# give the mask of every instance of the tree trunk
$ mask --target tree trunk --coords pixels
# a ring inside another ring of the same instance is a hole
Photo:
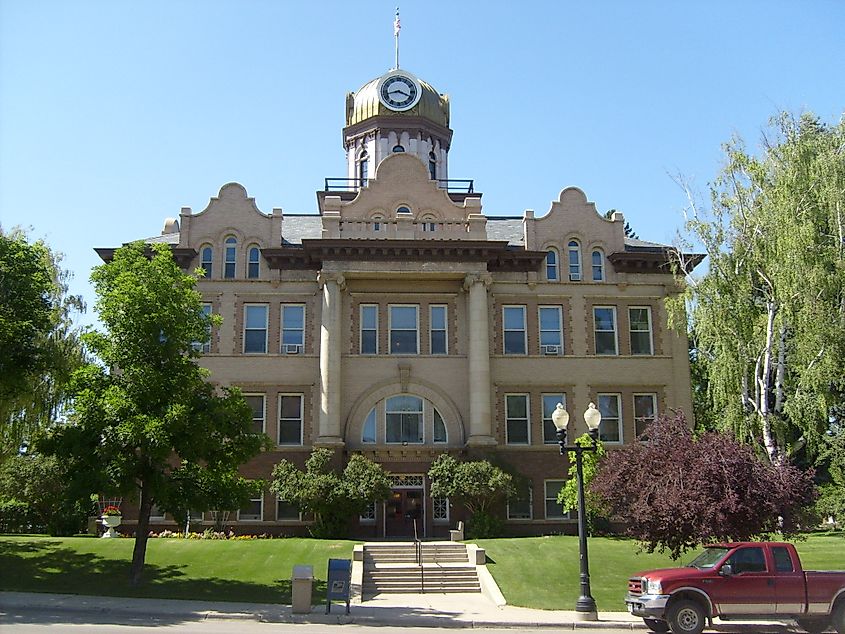
[[[772,464],[780,464],[780,453],[776,437],[773,431],[771,422],[770,399],[773,394],[772,367],[772,360],[774,344],[774,322],[777,311],[777,304],[772,300],[767,300],[767,326],[763,365],[761,375],[758,380],[758,390],[759,414],[761,418],[761,424],[764,447]]]
[[[137,587],[141,582],[148,539],[149,525],[149,521],[152,505],[152,500],[148,485],[142,482],[141,489],[141,497],[138,520],[135,536],[135,542],[132,561],[130,569],[130,575],[129,582],[131,587]]]

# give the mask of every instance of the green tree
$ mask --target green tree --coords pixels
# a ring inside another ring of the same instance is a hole
[[[56,458],[35,454],[29,454],[10,457],[0,465],[0,503],[16,499],[26,505],[24,524],[30,532],[46,532],[52,535],[72,535],[85,529],[87,518],[93,510],[90,500],[74,500],[69,495],[67,484],[67,474],[63,465]]]
[[[447,498],[464,506],[470,515],[467,527],[468,536],[475,538],[497,536],[501,531],[501,519],[494,515],[495,508],[501,505],[507,497],[516,493],[512,476],[488,460],[472,461],[459,461],[449,454],[442,454],[433,462],[428,474],[431,481],[430,493],[432,497]]]
[[[202,315],[200,295],[195,289],[196,276],[184,274],[177,266],[167,245],[156,244],[148,252],[140,242],[116,250],[112,261],[95,268],[91,276],[98,297],[96,307],[105,330],[86,333],[83,339],[106,366],[89,363],[73,374],[72,387],[73,404],[68,423],[55,426],[38,447],[46,453],[57,456],[68,468],[70,488],[80,499],[94,491],[112,496],[139,497],[139,514],[129,581],[133,586],[140,583],[144,565],[151,508],[159,501],[172,502],[185,488],[185,482],[206,474],[212,479],[243,484],[236,468],[259,452],[269,442],[266,436],[252,432],[251,411],[237,389],[217,389],[207,381],[208,372],[198,366],[195,342],[203,340],[211,323],[219,323],[219,318]],[[190,499],[215,508],[214,500]]]
[[[313,536],[321,538],[341,538],[346,536],[349,523],[354,517],[364,512],[370,503],[386,500],[390,494],[391,486],[390,480],[380,465],[358,454],[352,455],[342,473],[332,468],[335,451],[325,448],[316,448],[306,462],[304,472],[287,459],[282,459],[274,468],[270,488],[283,500],[297,507],[303,512],[315,514],[315,522],[311,530]]]
[[[845,427],[836,423],[826,435],[820,455],[819,465],[822,471],[820,475],[823,482],[819,488],[819,497],[816,507],[817,512],[822,519],[831,517],[839,524],[845,523]]]
[[[68,294],[69,273],[61,268],[61,255],[55,253],[43,242],[28,243],[25,234],[17,229],[6,235],[0,230],[0,461],[17,452],[22,443],[33,438],[39,429],[43,429],[59,417],[67,397],[66,389],[72,372],[84,362],[84,355],[78,330],[73,327],[72,319],[74,312],[85,310],[81,297]]]
[[[589,489],[589,485],[595,478],[600,460],[605,456],[606,452],[602,443],[598,440],[595,451],[582,453],[582,471],[584,482],[588,529],[592,535],[602,523],[607,523],[605,510],[599,497]],[[569,477],[558,495],[557,502],[561,504],[564,512],[578,511],[578,497],[577,466],[574,455],[570,452],[571,460],[568,471]],[[576,444],[583,447],[588,447],[593,444],[589,434],[584,434],[575,440]]]
[[[700,280],[690,278],[686,293],[672,305],[676,318],[683,315],[683,300],[689,301],[697,357],[705,369],[710,400],[720,420],[740,438],[759,443],[772,463],[784,463],[801,447],[815,454],[843,388],[845,360],[845,135],[845,121],[827,126],[811,114],[795,118],[785,114],[775,119],[760,156],[753,156],[739,139],[725,145],[726,167],[711,189],[711,209],[707,215],[696,208],[688,226],[694,237],[704,245],[710,268]]]

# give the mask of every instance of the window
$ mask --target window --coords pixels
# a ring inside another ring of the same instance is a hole
[[[383,220],[382,216],[378,215],[372,218],[372,223],[373,231],[381,231],[382,227],[382,220]]]
[[[276,518],[279,521],[301,521],[301,513],[298,507],[291,503],[285,501],[281,499],[277,499]]]
[[[581,263],[580,244],[575,240],[571,240],[568,244],[569,272],[569,277],[570,281],[581,281]]]
[[[376,409],[372,408],[364,422],[362,430],[362,443],[371,444],[376,442]]]
[[[773,546],[772,549],[776,572],[794,572],[794,567],[788,549],[782,546]]]
[[[421,227],[424,232],[436,232],[436,225],[435,218],[429,216],[425,216],[421,221]]]
[[[150,511],[150,515],[149,520],[152,521],[165,521],[165,512],[157,505],[153,504]]]
[[[734,574],[762,572],[767,571],[764,553],[762,547],[745,547],[735,551],[725,563],[730,564]]]
[[[592,281],[604,281],[604,264],[603,266],[604,259],[602,251],[598,250],[594,250],[592,253]]]
[[[283,394],[279,396],[279,418],[278,441],[278,445],[302,445],[303,415],[303,396],[300,394]]]
[[[249,502],[238,511],[238,521],[261,521],[263,516],[263,497],[257,497],[249,500]]]
[[[526,333],[525,306],[503,306],[504,342],[504,354],[526,354],[527,343],[526,342]]]
[[[205,246],[201,248],[200,266],[204,270],[205,278],[211,278],[213,267],[213,250],[211,246]]]
[[[533,489],[529,486],[520,491],[517,491],[517,494],[507,499],[507,520],[513,520],[532,519],[533,493]]]
[[[441,524],[448,524],[450,520],[449,513],[449,498],[432,498],[432,516],[434,523]]]
[[[646,428],[654,422],[656,411],[656,394],[634,394],[634,409],[635,433],[638,438],[642,436]]]
[[[211,352],[211,325],[209,324],[206,329],[206,337],[204,341],[200,342],[195,342],[191,345],[194,349],[202,353],[206,354]],[[212,305],[209,303],[202,303],[201,313],[206,317],[210,317],[212,313]]]
[[[260,276],[260,249],[253,245],[248,252],[248,258],[247,275],[249,279],[258,279]]]
[[[528,396],[523,394],[513,394],[505,396],[506,438],[506,444],[519,445],[526,445],[530,444],[530,437],[528,407]]]
[[[544,483],[545,515],[545,519],[568,519],[568,513],[564,514],[562,505],[557,502],[558,496],[566,481],[562,480],[546,480]]]
[[[225,256],[224,261],[224,278],[231,279],[235,277],[236,269],[236,263],[237,241],[235,237],[230,236],[225,239],[225,247],[224,252]]]
[[[652,355],[653,351],[651,325],[650,307],[631,307],[629,310],[629,324],[630,330],[631,352],[634,355]]]
[[[265,304],[246,304],[244,310],[245,314],[244,347],[244,353],[267,353],[267,332],[268,306]]]
[[[430,179],[432,180],[436,180],[436,173],[437,163],[436,156],[434,152],[430,152],[428,156],[428,164]]]
[[[376,502],[369,502],[366,507],[359,517],[359,523],[364,524],[374,524],[376,520]]]
[[[430,353],[433,355],[437,354],[444,355],[448,353],[447,332],[447,306],[443,305],[432,305],[430,308],[430,320],[429,324],[430,330]]]
[[[400,153],[405,152],[405,148],[400,144],[398,144],[393,147],[392,152],[396,153]]]
[[[616,311],[615,307],[593,307],[594,320],[595,350],[596,355],[614,355],[618,354],[616,331]]]
[[[391,305],[389,309],[390,329],[390,354],[418,354],[418,306]]]
[[[360,350],[361,354],[378,354],[378,306],[370,304],[360,305]]]
[[[562,403],[566,408],[566,398],[565,394],[542,394],[543,418],[543,440],[544,444],[556,444],[558,441],[554,424],[552,418],[552,414],[555,410],[558,403]]]
[[[363,151],[359,157],[358,170],[358,175],[361,187],[364,187],[368,185],[369,157],[367,152]]]
[[[552,249],[546,252],[546,279],[549,281],[559,281],[558,260],[557,252]]]
[[[244,399],[249,406],[252,412],[253,431],[257,433],[265,433],[265,398],[263,394],[245,394]]]
[[[563,351],[562,332],[562,308],[559,306],[540,306],[538,310],[539,322],[540,350],[541,354],[561,354]]]
[[[402,205],[397,208],[396,213],[399,214],[412,214],[411,210],[408,206]]]
[[[602,442],[609,443],[621,443],[622,441],[620,394],[598,394],[599,410],[602,417],[599,429],[599,437]]]
[[[442,416],[436,408],[433,408],[433,443],[447,443],[448,441],[446,426]]]
[[[282,337],[281,344],[283,353],[298,353],[304,351],[304,332],[305,306],[301,304],[281,304],[281,311]]]
[[[390,397],[386,401],[386,443],[411,443],[418,444],[423,442],[423,402],[421,398],[407,395]]]

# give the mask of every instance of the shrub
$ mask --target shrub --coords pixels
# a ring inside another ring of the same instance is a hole
[[[22,533],[31,531],[31,509],[29,504],[15,499],[0,501],[0,533]]]

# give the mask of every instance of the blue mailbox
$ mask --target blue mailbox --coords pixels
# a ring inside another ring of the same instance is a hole
[[[351,581],[352,561],[348,559],[329,559],[328,564],[326,602],[326,614],[330,613],[330,610],[332,601],[345,601],[346,605],[346,614],[350,614],[350,587]]]

